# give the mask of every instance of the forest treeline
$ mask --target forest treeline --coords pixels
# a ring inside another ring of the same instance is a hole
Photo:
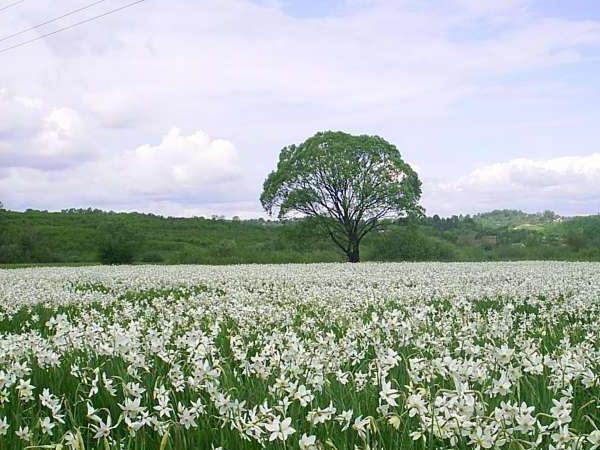
[[[0,211],[0,264],[58,263],[187,263],[210,264],[322,262],[344,261],[344,257],[310,219],[282,221],[226,219],[222,217],[173,218],[148,214],[107,212],[94,209],[73,209],[56,212],[29,210],[24,212]],[[363,243],[363,260],[393,261],[466,261],[542,259],[561,260],[600,260],[600,215],[565,218],[549,211],[533,214],[510,210],[500,210],[472,216],[430,217],[410,220],[384,221],[382,228],[366,237]]]

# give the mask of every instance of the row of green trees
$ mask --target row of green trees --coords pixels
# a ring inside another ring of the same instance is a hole
[[[277,221],[188,218],[165,218],[144,214],[77,211],[51,213],[38,211],[17,212],[3,211],[0,215],[0,263],[84,263],[99,262],[111,264],[122,263],[196,263],[205,264],[313,262],[343,261],[347,256],[334,245],[313,219]],[[600,260],[600,216],[591,216],[546,223],[537,228],[516,228],[512,225],[491,228],[486,221],[467,216],[444,219],[444,225],[440,226],[436,218],[427,217],[411,220],[383,220],[379,230],[366,236],[362,243],[362,259],[385,261],[464,261],[536,259]]]

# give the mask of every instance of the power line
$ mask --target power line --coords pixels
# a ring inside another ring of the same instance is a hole
[[[20,43],[4,48],[0,49],[0,54],[5,52],[28,44],[42,39],[76,27],[89,22],[93,21],[111,14],[125,9],[135,5],[141,3],[146,0],[137,0],[115,9],[111,10],[99,15],[83,20],[62,28],[60,28],[54,31]]]
[[[41,27],[57,21],[71,15],[90,8],[107,0],[99,0],[92,3],[77,9],[68,12],[58,17],[51,19],[39,24],[20,31],[7,36],[2,38],[0,38],[0,42],[2,42],[25,33]]]
[[[26,0],[19,0],[17,1],[16,1],[3,7],[0,7],[0,12],[1,12],[19,4],[24,2]]]

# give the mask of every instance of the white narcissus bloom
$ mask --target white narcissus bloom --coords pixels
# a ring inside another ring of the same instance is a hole
[[[92,430],[95,431],[94,438],[97,439],[104,439],[109,437],[112,429],[111,424],[112,424],[112,420],[110,415],[108,415],[106,421],[99,420],[97,425],[91,425]]]
[[[309,436],[304,433],[299,441],[299,446],[300,450],[315,450],[316,448],[316,437],[315,435],[311,435]]]
[[[134,399],[126,398],[123,405],[119,403],[119,406],[122,410],[125,417],[129,417],[131,418],[136,416],[144,409],[141,405],[141,397],[135,397]]]
[[[53,435],[53,431],[51,430],[55,427],[55,423],[53,423],[49,417],[44,417],[46,418],[40,419],[40,427],[42,431],[43,434]]]
[[[589,450],[594,450],[600,448],[600,430],[594,430],[588,435],[587,440],[589,442],[593,445],[592,446]]]
[[[552,399],[554,406],[550,410],[550,414],[556,419],[551,426],[552,428],[561,427],[571,422],[572,420],[571,414],[571,410],[572,406],[568,397],[563,397],[558,400]]]
[[[9,402],[9,390],[6,388],[1,388],[0,391],[0,407]]]
[[[291,425],[291,418],[285,418],[282,422],[279,417],[275,417],[270,423],[265,424],[265,429],[272,434],[270,434],[269,441],[272,441],[278,439],[284,441],[291,435],[295,433],[295,429]]]
[[[382,380],[380,393],[379,394],[381,400],[385,401],[388,405],[393,406],[398,406],[395,399],[399,397],[398,391],[391,388],[391,382],[387,382],[386,380]]]
[[[17,388],[20,400],[27,402],[28,401],[33,400],[33,391],[36,387],[31,384],[30,380],[20,379]]]
[[[470,435],[470,444],[474,446],[476,450],[482,449],[488,449],[493,447],[494,443],[493,438],[488,432],[483,430],[480,426],[477,426],[474,431]]]
[[[367,431],[367,427],[368,427],[370,423],[370,419],[367,417],[363,418],[362,416],[357,416],[359,417],[356,417],[352,426],[352,428],[356,431],[360,438],[364,440],[366,436]]]
[[[169,417],[173,409],[169,406],[168,401],[169,401],[167,397],[162,397],[162,396],[158,398],[158,405],[154,406],[154,410],[158,413],[159,417],[161,417],[165,416]]]
[[[305,385],[300,385],[294,395],[294,399],[298,400],[300,403],[302,407],[304,407],[308,405],[314,398],[310,390],[307,389]]]
[[[414,417],[416,414],[421,415],[427,412],[427,404],[420,393],[419,393],[409,395],[406,401],[406,408],[408,411],[410,417]]]
[[[516,430],[522,433],[529,433],[534,431],[537,421],[532,415],[534,408],[533,406],[528,406],[523,402],[515,413]]]
[[[496,352],[496,358],[499,364],[503,365],[507,365],[511,360],[513,356],[514,352],[514,349],[509,348],[506,344],[503,344]]]
[[[197,425],[195,421],[196,417],[195,413],[192,409],[184,407],[181,403],[178,406],[179,418],[179,422],[186,430],[191,428],[195,428]]]
[[[330,420],[335,413],[336,409],[331,402],[326,408],[318,408],[314,410],[309,411],[306,418],[312,425],[322,424]]]
[[[79,449],[79,446],[78,439],[72,432],[68,432],[63,436],[64,441],[70,448],[75,449]]]
[[[559,427],[558,431],[552,434],[551,437],[552,441],[560,446],[569,443],[574,437],[570,431],[567,425]]]
[[[31,440],[32,435],[28,426],[20,426],[15,432],[16,436],[20,439],[26,442],[32,441]]]
[[[8,374],[3,370],[0,369],[0,389],[4,389],[4,388],[9,382]]]
[[[0,417],[0,436],[3,436],[7,434],[9,427],[9,425],[6,417],[2,417],[1,419]]]
[[[100,440],[118,434],[126,447],[144,426],[163,437],[175,426],[182,435],[193,437],[198,427],[213,423],[231,437],[261,446],[269,439],[301,445],[311,450],[323,448],[333,433],[349,429],[357,440],[381,439],[381,446],[390,447],[390,437],[400,433],[411,439],[475,448],[503,448],[516,439],[525,448],[600,449],[600,434],[587,428],[600,426],[592,412],[599,375],[600,340],[597,322],[600,275],[598,263],[517,262],[513,263],[413,264],[362,264],[356,267],[337,264],[210,267],[200,266],[136,266],[0,270],[0,361],[0,430],[14,439],[70,442],[80,435],[74,430],[60,438],[58,429],[71,429],[69,384],[44,382],[61,371],[81,387],[76,394],[87,407],[76,420]],[[351,409],[362,411],[363,401],[373,405],[368,417],[355,417]],[[555,401],[541,411],[528,405],[540,405],[538,393]],[[39,321],[20,320],[23,311],[41,316]],[[109,410],[119,412],[119,418],[103,420]],[[6,413],[16,407],[24,412],[18,418]],[[304,434],[291,426],[302,422]]]
[[[353,409],[348,409],[350,410],[342,411],[336,419],[342,426],[341,430],[344,431],[349,428],[352,419],[353,413]]]

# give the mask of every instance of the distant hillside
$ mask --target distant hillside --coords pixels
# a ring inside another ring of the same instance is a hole
[[[86,263],[120,261],[138,263],[197,263],[204,264],[344,261],[344,257],[336,249],[326,236],[320,235],[310,221],[226,220],[222,218],[166,218],[149,214],[105,212],[89,209],[52,212],[30,210],[26,212],[0,211],[0,263]],[[439,260],[443,261],[537,259],[600,260],[600,216],[561,218],[553,213],[529,214],[520,211],[502,210],[472,216],[428,217],[418,222],[386,222],[384,228],[364,239],[361,249],[362,260]]]
[[[484,228],[495,229],[501,228],[538,227],[561,220],[560,216],[552,211],[546,211],[542,213],[527,213],[517,210],[508,210],[495,210],[490,212],[478,214],[473,216],[473,220]]]
[[[327,241],[315,239],[309,234],[305,236],[301,226],[283,226],[277,222],[258,220],[234,220],[195,218],[165,218],[149,214],[104,212],[97,210],[71,210],[60,212],[30,211],[22,213],[5,211],[0,213],[0,262],[92,262],[99,261],[102,248],[112,244],[129,247],[135,262],[197,263],[274,262],[297,262],[326,261],[338,259],[337,254]]]

